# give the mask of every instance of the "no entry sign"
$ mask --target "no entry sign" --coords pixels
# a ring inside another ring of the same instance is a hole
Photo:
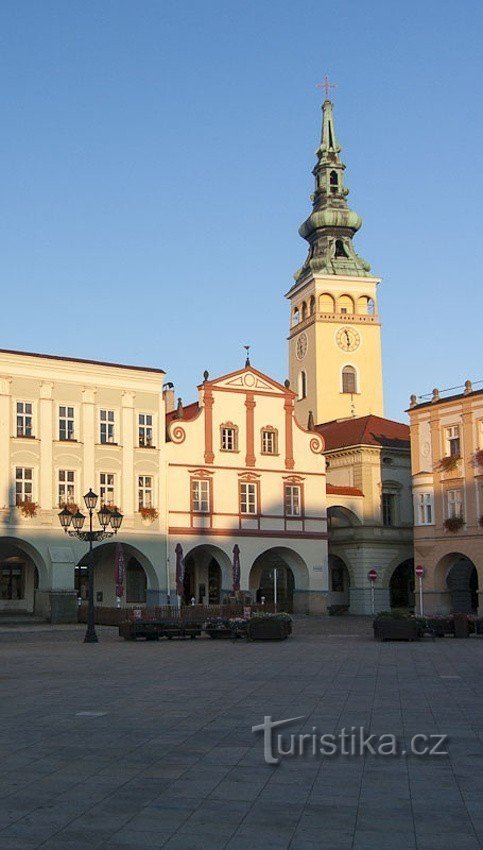
[[[374,582],[376,581],[378,577],[378,572],[374,569],[370,569],[367,575],[369,581]]]
[[[415,568],[415,572],[416,576],[420,578],[423,577],[424,573],[424,567],[421,565],[417,565]]]

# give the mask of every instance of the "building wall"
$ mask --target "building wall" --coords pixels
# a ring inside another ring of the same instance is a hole
[[[296,411],[299,421],[307,423],[309,411],[313,413],[316,423],[352,416],[383,415],[382,363],[379,319],[377,313],[376,288],[379,280],[375,278],[347,278],[331,275],[320,275],[291,290],[291,323],[289,335],[289,374],[292,389],[297,392]],[[342,392],[342,368],[352,366],[356,370],[357,392],[353,395]],[[299,398],[300,373],[302,369],[307,373],[307,397]],[[364,299],[371,299],[374,305],[374,314],[369,314]],[[350,350],[344,333],[347,328],[351,341]],[[294,311],[298,311],[300,321],[294,324]],[[310,315],[311,298],[316,307]],[[304,303],[307,317],[302,319]],[[341,309],[349,310],[345,315]]]
[[[30,552],[38,569],[38,587],[33,595],[29,577],[24,600],[0,599],[0,608],[36,608],[47,615],[52,594],[66,597],[66,605],[71,607],[74,590],[74,569],[87,545],[66,536],[59,525],[59,469],[74,472],[74,501],[85,514],[83,495],[91,488],[99,495],[100,473],[114,474],[113,501],[124,515],[122,527],[116,539],[129,542],[144,555],[153,568],[147,581],[159,585],[157,570],[166,560],[165,443],[165,413],[162,392],[163,372],[18,353],[0,352],[0,557],[9,556],[16,540],[26,553]],[[28,499],[36,505],[35,515],[27,518],[16,504],[16,472],[18,468],[32,470],[32,492]],[[152,523],[144,521],[138,509],[138,475],[151,476],[153,489],[152,503],[159,515]],[[115,411],[115,430],[113,443],[100,444],[100,409]],[[32,404],[32,435],[17,436],[17,402]],[[153,447],[140,447],[138,436],[138,413],[146,413],[153,417]],[[70,406],[74,412],[74,431],[71,440],[59,440],[59,406]]]
[[[483,449],[483,391],[467,393],[445,399],[436,394],[434,402],[412,406],[409,411],[410,416],[414,509],[415,518],[414,541],[415,561],[426,569],[423,581],[425,604],[428,610],[450,610],[455,602],[447,582],[452,568],[466,557],[474,565],[478,577],[480,604],[483,590],[483,530],[481,522],[483,511],[483,462],[478,462],[477,452]],[[458,428],[460,456],[450,469],[441,469],[450,453],[448,438],[450,429]],[[455,494],[461,494],[457,504],[461,506],[462,528],[452,531],[444,525],[450,515]],[[431,514],[424,516],[420,504],[421,497],[429,503]]]
[[[200,410],[192,420],[174,419],[168,429],[170,563],[175,559],[175,547],[180,542],[185,556],[202,545],[218,552],[218,559],[223,565],[223,590],[230,592],[234,544],[239,545],[241,553],[241,589],[254,591],[252,568],[259,555],[276,550],[294,574],[297,603],[301,610],[324,611],[327,592],[327,535],[323,441],[318,434],[301,429],[294,416],[294,393],[250,368],[216,381],[205,381],[200,388]],[[211,493],[209,510],[202,514],[192,511],[190,480],[209,480]],[[240,506],[240,485],[243,481],[254,484],[258,495],[257,515],[242,514]],[[288,516],[284,504],[284,488],[287,484],[299,487],[302,505],[300,516]],[[223,451],[220,432],[223,426],[234,428],[237,434],[237,448],[232,451]],[[274,429],[277,446],[273,454],[262,454],[262,430]]]

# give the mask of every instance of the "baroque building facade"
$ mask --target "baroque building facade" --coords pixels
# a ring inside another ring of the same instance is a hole
[[[478,612],[483,606],[483,389],[473,389],[471,382],[467,381],[463,392],[444,394],[435,389],[430,400],[418,401],[417,396],[412,396],[409,410],[410,422],[415,525],[414,530],[414,560],[424,568],[423,587],[424,608],[427,612],[444,613],[451,611]]]
[[[82,495],[92,487],[105,505],[119,508],[125,516],[119,536],[126,560],[125,593],[120,604],[153,604],[174,601],[177,563],[184,564],[183,602],[219,603],[233,591],[234,558],[240,566],[240,589],[255,598],[273,599],[276,581],[280,602],[295,611],[321,613],[333,604],[357,613],[371,613],[372,600],[367,571],[377,569],[376,609],[413,605],[412,506],[408,427],[383,417],[381,334],[377,290],[380,280],[354,249],[352,240],[362,221],[349,207],[331,101],[324,101],[322,135],[314,171],[313,210],[299,231],[308,244],[308,255],[290,290],[289,379],[283,386],[250,366],[213,380],[206,373],[195,404],[174,406],[174,385],[165,383],[163,370],[0,350],[0,610],[28,610],[59,620],[73,618],[77,601],[87,599],[87,571],[84,545],[61,531],[57,515],[63,505],[82,507]],[[95,602],[107,606],[118,605],[114,575],[115,542],[95,546]]]

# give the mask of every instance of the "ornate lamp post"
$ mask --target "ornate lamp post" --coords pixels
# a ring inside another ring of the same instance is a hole
[[[84,642],[98,642],[95,626],[94,603],[94,569],[93,542],[97,542],[117,534],[124,516],[116,509],[112,512],[107,506],[103,505],[97,514],[102,530],[93,531],[93,516],[99,497],[91,490],[83,497],[89,514],[89,531],[82,531],[86,517],[79,510],[73,515],[66,507],[58,514],[60,523],[64,529],[65,533],[89,543],[88,584],[88,613],[87,628]],[[110,523],[113,531],[105,531]],[[74,530],[68,530],[72,524]]]

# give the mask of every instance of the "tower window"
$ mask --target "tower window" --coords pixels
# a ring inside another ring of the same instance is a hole
[[[342,257],[347,258],[347,253],[342,239],[337,239],[335,243],[335,258],[339,258]]]
[[[310,299],[309,306],[309,315],[313,315],[315,312],[315,296],[312,295]]]
[[[332,171],[331,170],[329,179],[330,187],[330,192],[335,195],[338,191],[338,176],[336,171]]]
[[[345,366],[342,371],[342,392],[345,393],[352,394],[357,392],[357,388],[356,371],[354,367],[350,366]]]
[[[305,371],[301,370],[299,374],[298,389],[298,399],[301,400],[305,399],[307,396],[307,376]]]
[[[298,324],[300,321],[300,313],[298,308],[295,308],[293,312],[293,324],[294,326]]]
[[[307,317],[307,305],[305,301],[304,301],[302,305],[302,321],[304,321]]]

